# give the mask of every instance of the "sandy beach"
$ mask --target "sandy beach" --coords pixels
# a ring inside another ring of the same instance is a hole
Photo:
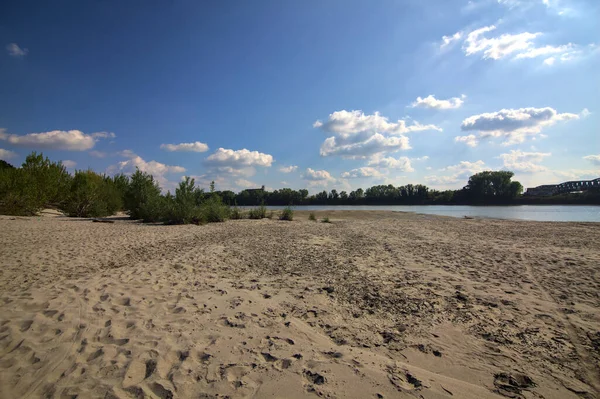
[[[329,216],[333,223],[310,222],[306,212],[297,212],[293,223],[275,220],[239,220],[201,226],[149,226],[117,218],[113,224],[48,216],[30,218],[0,216],[0,398],[464,398],[600,398],[600,224],[535,222],[451,218],[377,211],[317,212],[317,217]]]

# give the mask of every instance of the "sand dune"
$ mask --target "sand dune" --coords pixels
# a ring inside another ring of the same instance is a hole
[[[546,223],[488,220],[467,220],[388,212],[327,212],[334,224],[308,222],[306,213],[298,212],[294,222],[242,220],[204,226],[153,226],[121,220],[108,224],[56,217],[20,218],[0,217],[0,398],[303,398],[308,397],[351,398],[595,398],[600,396],[600,225],[589,223]]]

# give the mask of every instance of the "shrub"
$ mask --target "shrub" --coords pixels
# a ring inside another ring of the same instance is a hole
[[[230,219],[235,220],[243,219],[244,216],[242,211],[236,206],[234,206],[231,211],[230,215]]]
[[[330,219],[327,217],[323,217],[325,218],[322,218],[321,222],[324,223],[331,223]]]
[[[121,194],[115,186],[111,178],[100,175],[90,170],[86,171],[76,171],[71,183],[67,198],[64,202],[61,208],[68,216],[81,217],[100,217],[112,215],[121,208],[122,204]]]
[[[312,212],[309,214],[309,218],[307,218],[311,221],[315,221],[317,220],[314,212]]]
[[[202,217],[200,209],[196,205],[196,193],[195,180],[188,177],[186,177],[184,181],[180,182],[174,197],[169,194],[163,198],[163,202],[165,222],[171,224],[177,224],[200,223]]]
[[[222,203],[221,198],[217,195],[211,195],[200,207],[202,221],[207,223],[220,222],[224,222],[230,214],[230,210],[229,206]]]
[[[290,206],[289,206],[285,208],[284,209],[281,214],[280,213],[279,220],[281,220],[292,221],[294,212]]]
[[[271,219],[273,219],[274,215],[274,211],[272,209],[266,216],[266,218]]]
[[[21,168],[14,168],[4,163],[0,169],[0,213],[25,216],[34,215],[46,206],[60,207],[68,196],[71,178],[66,169],[60,162],[52,162],[42,154],[32,152],[26,159]]]
[[[136,172],[131,177],[125,195],[124,207],[129,213],[131,219],[141,219],[148,222],[155,222],[164,219],[165,202],[161,195],[161,191],[158,183],[154,180],[153,176],[136,168]]]
[[[267,217],[267,210],[265,206],[261,205],[260,207],[251,209],[248,214],[249,218],[252,219],[262,219]]]

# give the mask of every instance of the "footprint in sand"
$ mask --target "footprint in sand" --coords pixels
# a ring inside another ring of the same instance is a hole
[[[30,329],[31,325],[33,324],[33,320],[27,320],[23,322],[22,322],[20,327],[20,331],[23,332],[24,332]]]

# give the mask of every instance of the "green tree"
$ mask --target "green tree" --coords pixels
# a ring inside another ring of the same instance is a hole
[[[470,176],[467,186],[463,187],[468,199],[475,202],[496,201],[503,201],[513,199],[518,195],[522,193],[523,187],[518,181],[510,181],[515,174],[510,171],[484,171]]]
[[[161,220],[165,216],[161,214],[164,209],[164,204],[159,184],[154,180],[153,176],[136,168],[136,172],[132,174],[129,185],[126,192],[124,205],[129,214],[132,219],[143,219],[144,221],[153,222]]]

